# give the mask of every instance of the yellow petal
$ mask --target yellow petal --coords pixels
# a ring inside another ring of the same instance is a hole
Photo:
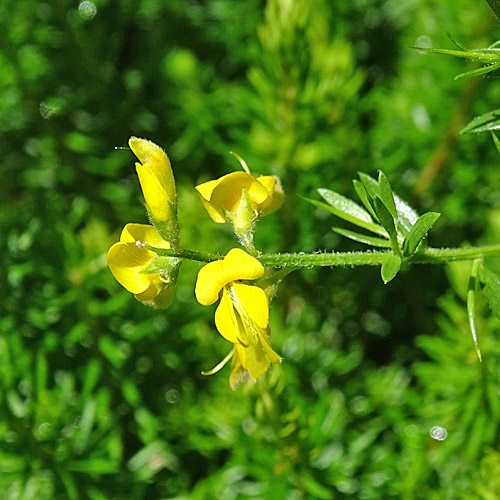
[[[207,264],[199,271],[195,291],[197,299],[202,305],[210,305],[217,301],[220,290],[227,284],[236,280],[250,280],[260,278],[264,273],[264,268],[260,262],[256,259],[240,249],[232,249],[222,261],[217,261]]]
[[[230,370],[229,381],[230,387],[234,390],[241,383],[245,382],[248,377],[248,371],[244,368],[241,360],[241,356],[240,352],[243,348],[236,346],[232,361]]]
[[[197,186],[195,188],[198,192],[201,198],[207,201],[210,201],[213,192],[216,187],[221,183],[224,178],[224,177],[218,179],[206,182]]]
[[[267,334],[265,339],[264,336],[260,336],[260,341],[256,344],[244,349],[245,357],[243,366],[247,369],[251,378],[257,380],[267,369],[272,363],[281,362],[280,356],[272,350]]]
[[[267,328],[269,319],[269,304],[268,299],[264,291],[260,288],[256,286],[242,284],[240,283],[233,283],[231,286],[234,292],[233,295],[239,303],[235,304],[236,309],[239,311],[242,317],[246,314],[250,320],[256,323],[260,328],[265,329]]]
[[[148,305],[150,305],[156,308],[166,308],[172,303],[174,292],[174,286],[166,284],[160,280],[158,275],[151,275],[156,277],[151,282],[150,287],[144,292],[140,294],[135,294],[136,299]]]
[[[158,180],[162,186],[168,198],[171,202],[175,202],[176,192],[174,179],[169,158],[163,150],[156,144],[148,140],[135,137],[129,138],[129,145],[131,149],[143,165],[148,165],[154,175]]]
[[[215,323],[218,331],[225,339],[234,344],[240,343],[240,339],[246,334],[243,330],[243,326],[235,315],[234,307],[231,299],[225,288],[222,297],[215,313]]]
[[[273,212],[278,209],[281,205],[283,201],[284,196],[282,188],[280,181],[277,177],[273,176],[263,176],[256,179],[265,187],[269,194],[268,198],[265,202],[260,205],[261,215],[267,215]]]
[[[154,253],[141,246],[137,246],[135,242],[118,242],[112,246],[108,252],[107,258],[109,267],[115,278],[122,286],[132,293],[137,294],[145,292],[149,287],[151,282],[150,275],[140,273],[143,269],[147,267],[155,255]]]
[[[153,299],[161,292],[164,286],[163,282],[159,279],[159,275],[146,275],[149,279],[149,284],[148,288],[144,291],[135,295],[136,299],[142,302],[148,303],[152,303]]]
[[[214,222],[219,223],[223,223],[228,221],[221,206],[216,206],[212,204],[211,200],[214,189],[221,183],[225,176],[219,179],[206,182],[197,186],[196,187],[201,199],[203,205],[207,212]]]
[[[152,225],[128,223],[124,228],[120,237],[120,242],[140,242],[147,243],[152,246],[160,248],[170,248],[170,244],[161,237]]]
[[[210,204],[210,202],[201,197],[201,200],[204,207],[210,217],[214,222],[219,223],[224,223],[228,221],[228,220],[220,207],[218,208],[217,208]]]
[[[234,212],[238,209],[242,196],[243,189],[245,189],[250,197],[252,208],[257,211],[259,205],[267,200],[268,196],[268,191],[256,178],[245,172],[233,172],[214,181],[210,181],[196,187],[202,199],[202,201],[210,216],[215,222],[223,222],[227,221],[224,212]]]
[[[281,362],[282,358],[272,349],[270,341],[269,329],[259,332],[259,342],[263,349],[266,355],[270,362],[270,363],[274,363]]]
[[[247,191],[251,201],[252,207],[265,201],[268,197],[268,193],[264,186],[258,182],[256,178],[245,172],[234,172],[221,178],[220,182],[213,192],[210,200],[212,205],[222,207],[225,211],[233,212],[237,209],[241,200],[243,189]]]
[[[169,198],[165,190],[159,181],[157,177],[155,177],[149,165],[142,165],[138,163],[136,165],[136,169],[145,201],[149,211],[156,220],[164,222],[170,219],[170,213]]]
[[[245,355],[245,359],[244,366],[253,380],[257,380],[267,369],[271,363],[264,350],[261,344],[256,344],[244,349]]]

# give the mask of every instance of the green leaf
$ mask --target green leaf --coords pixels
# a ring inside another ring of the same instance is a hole
[[[373,222],[370,214],[363,209],[363,208],[353,201],[333,191],[324,188],[320,188],[317,190],[320,195],[329,205],[346,214],[366,222]]]
[[[381,276],[385,285],[394,279],[401,267],[401,258],[397,255],[393,254],[389,254],[386,259],[383,263],[381,269]]]
[[[122,393],[125,399],[131,406],[136,407],[138,406],[141,400],[141,396],[136,386],[131,379],[124,379],[121,384]]]
[[[379,221],[386,231],[388,232],[389,236],[397,237],[397,235],[393,216],[391,214],[381,199],[377,196],[374,200],[375,206],[375,210]]]
[[[158,440],[149,444],[134,455],[128,462],[128,469],[139,477],[144,480],[148,480],[154,476],[158,471],[165,468],[173,471],[178,470],[179,465],[177,457],[171,452],[166,442]],[[151,468],[152,460],[159,464],[156,469]]]
[[[354,188],[360,200],[371,215],[376,220],[376,215],[373,206],[372,202],[370,201],[368,193],[365,187],[361,182],[357,180],[353,180]]]
[[[391,244],[389,240],[384,239],[370,236],[359,233],[345,229],[341,228],[332,228],[334,232],[357,242],[377,247],[386,248],[390,248]]]
[[[89,398],[86,402],[81,418],[79,427],[75,431],[73,437],[74,443],[74,447],[77,453],[80,454],[87,448],[95,421],[96,415],[96,402],[94,398]]]
[[[484,266],[484,265],[480,266],[478,275],[480,280],[484,286],[482,290],[485,297],[493,313],[496,317],[500,319],[500,280],[496,274]]]
[[[377,196],[374,200],[376,213],[381,224],[385,228],[389,235],[390,240],[392,249],[394,254],[399,256],[401,252],[399,246],[398,236],[393,217],[380,198]]]
[[[314,205],[326,210],[339,217],[345,220],[374,233],[383,236],[387,236],[387,235],[384,229],[378,225],[372,222],[366,222],[365,220],[357,218],[348,213],[342,211],[333,206],[324,203],[319,201],[307,198],[304,198],[305,200]]]
[[[468,51],[469,49],[464,46],[457,41],[451,34],[452,33],[447,32],[447,36],[454,45],[455,45],[460,49],[464,51]]]
[[[366,174],[362,172],[358,172],[359,177],[367,192],[372,198],[376,197],[379,193],[379,191],[378,182],[373,178],[367,174]]]
[[[453,56],[487,64],[497,63],[500,59],[500,55],[496,49],[480,49],[458,50],[442,49],[422,47],[412,47],[412,48],[430,53]]]
[[[428,232],[441,215],[440,213],[433,212],[429,212],[422,215],[413,226],[403,242],[403,252],[405,256],[409,256],[413,254]]]
[[[386,175],[381,171],[379,171],[378,183],[379,185],[379,196],[382,201],[392,216],[392,217],[396,219],[398,215],[395,203],[391,186],[389,181]]]
[[[398,215],[398,229],[402,234],[403,236],[407,234],[418,219],[418,214],[409,204],[401,199],[397,194],[393,192],[393,195]],[[358,173],[361,181],[369,195],[373,198],[377,196],[379,192],[378,182],[370,176],[361,172]]]
[[[80,498],[78,488],[75,481],[72,476],[67,470],[63,469],[57,469],[58,475],[65,488],[66,492],[66,498],[69,500],[79,500]]]
[[[328,488],[327,488],[313,477],[311,474],[307,473],[303,475],[302,480],[305,489],[310,496],[310,498],[321,500],[328,500],[332,498],[332,491]]]
[[[475,307],[476,301],[476,294],[478,271],[480,264],[480,259],[476,259],[473,263],[470,276],[469,281],[467,296],[467,312],[469,324],[475,348],[478,357],[480,362],[482,362],[482,358],[478,343],[477,335],[476,320],[476,311]]]
[[[471,120],[460,132],[460,134],[475,133],[500,129],[500,109],[495,109],[497,110],[490,111]]]
[[[80,395],[82,401],[86,401],[98,383],[101,371],[101,366],[98,358],[91,358],[86,367],[85,372],[83,386]]]
[[[478,76],[485,74],[487,74],[493,71],[494,71],[500,67],[500,62],[499,62],[492,64],[473,70],[462,73],[454,77],[454,80],[458,80],[464,78]]]
[[[396,193],[393,193],[396,206],[398,214],[398,229],[405,235],[410,231],[412,226],[415,224],[419,217],[418,213],[405,201],[398,197]]]
[[[491,134],[496,148],[498,153],[500,154],[500,141],[497,136],[492,130],[491,133]]]

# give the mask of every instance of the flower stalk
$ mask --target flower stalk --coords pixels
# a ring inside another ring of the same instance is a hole
[[[264,253],[258,255],[258,260],[264,265],[274,267],[282,267],[291,266],[299,268],[304,267],[316,267],[373,266],[382,265],[393,252],[387,251],[367,251],[365,252],[344,252],[306,253]],[[491,257],[500,257],[500,244],[494,245],[460,248],[427,248],[403,260],[408,264],[444,264],[448,262],[468,260]],[[159,255],[201,262],[210,262],[223,259],[221,255],[189,250],[177,250],[158,248],[151,246],[148,248]]]

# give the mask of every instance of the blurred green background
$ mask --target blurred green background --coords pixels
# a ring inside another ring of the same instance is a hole
[[[213,327],[213,309],[198,306],[192,293],[199,264],[184,263],[172,307],[158,312],[139,303],[115,282],[106,265],[106,252],[127,222],[147,222],[130,150],[119,150],[132,134],[161,144],[170,155],[178,185],[181,240],[186,249],[224,252],[236,244],[229,228],[211,223],[194,191],[194,185],[240,168],[228,152],[234,150],[245,158],[253,172],[280,175],[287,197],[281,210],[258,223],[256,246],[267,251],[358,250],[362,246],[342,239],[330,230],[340,222],[300,198],[316,197],[315,188],[326,187],[351,197],[355,172],[385,170],[395,190],[419,211],[434,210],[444,214],[429,237],[432,246],[499,242],[500,230],[500,160],[489,135],[457,135],[473,116],[497,107],[500,85],[493,79],[452,80],[454,75],[471,67],[466,62],[411,50],[413,45],[453,48],[445,32],[469,47],[486,47],[498,38],[498,24],[485,3],[472,0],[267,0],[112,0],[78,1],[3,0],[0,4],[0,146],[2,175],[0,221],[1,274],[0,359],[0,500],[333,499],[500,499],[500,324],[483,305],[479,331],[484,363],[478,363],[468,328],[464,299],[468,265],[410,268],[384,287],[376,268],[307,270],[289,275],[270,311],[273,346],[285,359],[257,382],[231,392],[226,370],[204,379],[199,371],[213,367],[230,349]],[[446,440],[432,439],[432,427],[447,429]]]

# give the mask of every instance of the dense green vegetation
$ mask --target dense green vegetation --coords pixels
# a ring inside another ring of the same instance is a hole
[[[198,306],[192,293],[199,264],[184,263],[172,305],[166,312],[145,307],[117,284],[106,265],[106,254],[126,222],[147,222],[130,150],[121,150],[131,135],[146,137],[163,146],[171,158],[177,183],[182,244],[189,249],[224,253],[235,245],[230,228],[212,223],[203,209],[193,186],[239,168],[229,151],[237,151],[257,173],[279,175],[287,197],[282,209],[258,223],[256,247],[269,251],[360,250],[363,245],[345,240],[330,229],[339,221],[303,199],[319,198],[314,189],[323,186],[353,198],[352,180],[360,170],[373,175],[383,168],[395,189],[422,213],[431,210],[443,213],[429,237],[434,247],[500,242],[500,159],[489,134],[457,134],[473,117],[498,107],[500,87],[495,79],[479,77],[454,81],[455,75],[477,67],[466,61],[415,50],[412,45],[453,48],[446,32],[469,48],[488,47],[498,37],[498,22],[486,4],[471,0],[440,1],[216,0],[98,0],[81,4],[66,1],[5,0],[0,3],[0,135],[3,195],[0,199],[1,292],[0,339],[0,498],[9,500],[270,499],[498,499],[500,495],[500,323],[480,301],[478,324],[483,363],[479,363],[470,337],[465,302],[470,263],[406,268],[389,285],[383,285],[377,268],[310,269],[290,275],[272,305],[271,322],[273,346],[285,359],[256,382],[230,391],[226,369],[213,377],[200,376],[227,353],[227,344],[213,328],[213,309]],[[431,428],[446,428],[446,440],[432,439]],[[500,262],[491,260],[490,268],[500,271]]]

